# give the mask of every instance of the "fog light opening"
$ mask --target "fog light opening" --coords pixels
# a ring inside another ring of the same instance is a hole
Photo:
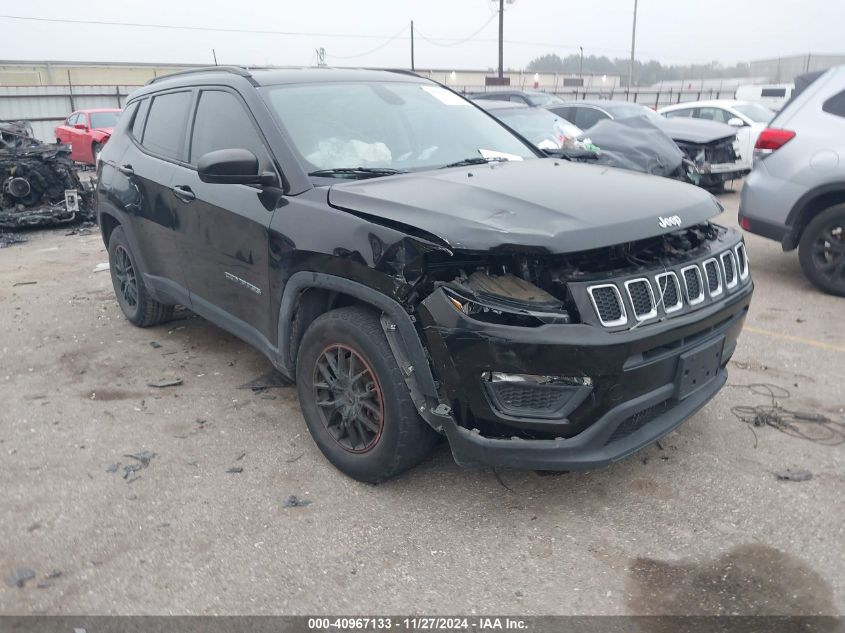
[[[488,371],[481,373],[481,379],[486,382],[497,383],[524,383],[540,385],[556,385],[578,387],[592,387],[593,383],[591,377],[575,376],[556,376],[542,375],[516,374]]]

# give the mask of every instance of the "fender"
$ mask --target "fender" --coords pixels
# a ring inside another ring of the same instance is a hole
[[[291,324],[300,294],[307,289],[318,288],[347,294],[375,307],[388,316],[397,327],[401,351],[413,367],[413,374],[422,394],[438,401],[437,388],[422,344],[411,317],[398,302],[367,286],[344,278],[326,274],[306,271],[301,271],[292,275],[285,285],[280,305],[278,325],[278,364],[288,376],[292,377],[295,372],[290,357]]]
[[[808,213],[815,214],[834,204],[841,202],[845,199],[845,183],[839,182],[818,186],[803,194],[795,204],[786,219],[785,226],[787,231],[782,240],[783,251],[793,250],[797,247],[804,229],[812,218],[808,217]],[[815,204],[823,198],[831,197],[830,203],[824,202],[820,208],[815,208]]]

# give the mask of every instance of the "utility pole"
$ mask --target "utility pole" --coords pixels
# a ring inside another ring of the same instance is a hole
[[[214,65],[217,66],[218,64],[215,48],[212,48],[212,52],[214,61]]]
[[[579,78],[583,78],[583,57],[584,55],[583,46],[579,46],[580,52],[579,73]]]
[[[414,28],[414,22],[415,21],[411,20],[410,25],[410,47],[411,65],[411,69],[413,73],[415,70],[415,53]]]
[[[498,42],[499,46],[498,53],[498,76],[501,81],[503,78],[503,36],[504,32],[503,28],[504,10],[504,0],[499,0],[499,19]]]
[[[631,57],[630,62],[628,86],[629,92],[633,85],[635,54],[636,23],[637,17],[637,6],[638,0],[634,0],[634,8],[632,32]]]

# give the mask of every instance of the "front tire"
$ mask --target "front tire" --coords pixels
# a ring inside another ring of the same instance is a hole
[[[845,204],[840,204],[829,208],[815,217],[803,231],[799,246],[799,260],[805,275],[815,286],[827,293],[839,296],[845,296]]]
[[[92,155],[93,163],[96,168],[99,162],[99,158],[103,148],[103,144],[95,142],[92,145]]]
[[[161,304],[150,296],[144,284],[140,269],[128,243],[123,228],[118,225],[111,234],[108,247],[111,278],[118,303],[127,320],[139,327],[147,327],[165,322],[171,318],[174,306]]]
[[[307,426],[318,447],[333,465],[352,478],[369,483],[378,483],[399,474],[423,460],[431,451],[437,440],[437,433],[419,417],[376,314],[362,307],[347,307],[328,312],[315,320],[305,333],[298,353],[296,377],[299,400]]]

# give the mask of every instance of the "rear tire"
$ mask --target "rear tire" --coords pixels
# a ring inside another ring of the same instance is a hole
[[[799,260],[805,275],[815,286],[827,293],[839,296],[845,296],[845,204],[839,204],[827,209],[815,217],[803,231],[799,245]]]
[[[362,307],[346,307],[326,313],[314,321],[305,333],[298,352],[296,377],[299,400],[307,426],[318,447],[333,465],[352,478],[369,483],[378,483],[399,474],[420,462],[430,453],[438,438],[437,433],[419,417],[402,375],[387,341],[376,313]]]
[[[129,245],[122,227],[118,226],[111,233],[108,250],[111,278],[118,303],[127,320],[139,327],[147,327],[159,324],[170,319],[173,313],[173,306],[160,303],[150,296],[144,284],[141,271]]]

